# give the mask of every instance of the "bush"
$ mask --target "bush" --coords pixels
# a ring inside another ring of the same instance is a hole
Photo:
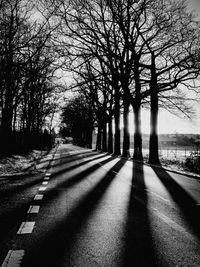
[[[189,156],[191,157],[186,158],[185,164],[185,168],[186,167],[191,171],[198,173],[200,173],[200,154],[198,153],[193,153]]]

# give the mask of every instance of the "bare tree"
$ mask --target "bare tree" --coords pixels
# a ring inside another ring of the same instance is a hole
[[[157,122],[159,102],[159,94],[163,94],[167,91],[176,89],[178,85],[187,86],[189,81],[198,77],[199,69],[194,65],[194,60],[197,49],[198,40],[197,29],[198,29],[197,24],[193,22],[192,17],[187,11],[184,1],[174,2],[176,1],[152,1],[147,1],[146,4],[144,16],[145,22],[143,28],[138,29],[141,38],[148,52],[144,57],[143,62],[150,62],[150,65],[143,63],[141,64],[150,71],[145,73],[147,82],[149,75],[149,83],[150,89],[145,92],[146,95],[150,93],[151,103],[151,121],[150,148],[149,162],[154,163],[159,163],[158,148]]]
[[[51,85],[53,76],[56,66],[52,66],[55,59],[50,41],[52,30],[47,22],[34,20],[32,16],[34,6],[32,1],[12,0],[10,1],[1,1],[0,18],[0,60],[1,78],[0,91],[2,110],[2,123],[1,127],[2,137],[11,138],[12,134],[16,127],[25,129],[40,132],[43,125],[44,115],[45,97],[53,87]],[[10,148],[12,148],[12,142],[10,142]]]
[[[82,64],[84,64],[83,55],[88,58],[92,57],[97,59],[99,65],[105,66],[109,75],[107,88],[112,88],[111,92],[114,100],[114,112],[115,130],[114,153],[118,155],[121,153],[120,140],[120,114],[121,102],[123,102],[124,112],[124,132],[123,155],[129,156],[130,141],[128,120],[129,114],[129,107],[132,106],[134,113],[134,124],[135,128],[134,141],[134,159],[142,159],[141,117],[140,116],[141,105],[144,99],[151,98],[151,113],[150,162],[159,163],[158,152],[157,119],[159,96],[170,90],[174,90],[179,84],[186,84],[191,79],[196,77],[198,73],[197,67],[194,65],[196,49],[196,26],[191,17],[187,12],[183,1],[164,1],[150,0],[136,1],[132,0],[124,1],[102,1],[98,0],[69,2],[64,0],[60,2],[55,1],[55,14],[56,21],[60,20],[57,42],[60,52],[65,65],[71,64],[74,69],[79,69]]]

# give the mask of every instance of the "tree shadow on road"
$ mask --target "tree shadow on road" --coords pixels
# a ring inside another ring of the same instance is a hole
[[[3,186],[0,190],[0,202],[1,200],[1,199],[7,197],[8,199],[14,196],[15,195],[19,194],[19,196],[26,192],[27,191],[30,195],[30,191],[34,189],[35,187],[36,186],[43,181],[43,174],[39,173],[40,174],[28,175],[27,176],[22,178],[20,176],[14,179],[10,178],[7,184]]]
[[[54,158],[54,153],[51,154],[53,154],[53,158],[48,158],[48,155],[42,158],[37,159],[37,165],[38,167],[43,164],[52,162],[53,160],[54,164],[52,166],[50,163],[47,167],[47,169],[51,168],[53,166],[53,167],[60,166],[75,160],[87,157],[89,157],[93,155],[98,155],[101,153],[93,151],[90,150],[88,151],[79,152],[75,153],[69,154],[70,151],[67,153],[58,158]],[[30,166],[24,169],[24,171],[28,171],[32,169],[33,165]],[[60,162],[61,160],[62,162],[62,163]]]
[[[130,199],[128,209],[128,213],[126,231],[126,240],[124,260],[123,267],[129,267],[136,266],[134,267],[143,266],[159,266],[156,264],[155,253],[151,231],[150,220],[148,214],[148,198],[144,179],[143,164],[133,162],[133,172],[131,190],[130,195]]]
[[[163,184],[176,204],[178,204],[178,206],[186,222],[190,228],[193,232],[198,238],[200,241],[200,223],[199,210],[199,206],[197,206],[197,203],[182,186],[177,183],[163,168],[159,168],[153,167],[152,168],[156,174],[159,179]]]
[[[54,163],[50,166],[53,167],[64,165],[70,163],[70,162],[87,158],[98,156],[105,156],[105,154],[103,155],[99,153],[90,151],[89,152],[85,153],[87,152],[83,153],[70,154],[57,158],[55,158],[53,159]]]
[[[69,262],[65,262],[66,266],[70,266],[70,252],[74,247],[74,243],[79,236],[82,231],[87,224],[90,218],[98,208],[101,201],[105,193],[108,189],[110,185],[115,177],[118,171],[122,168],[126,161],[121,158],[114,166],[110,168],[106,174],[99,180],[91,190],[87,193],[75,204],[67,215],[59,221],[53,221],[49,228],[42,229],[41,235],[38,235],[31,246],[27,250],[27,255],[24,260],[22,266],[62,266],[62,260],[67,258]],[[91,173],[95,169],[100,168],[100,166],[96,164],[95,166],[91,167],[87,174]],[[108,161],[112,159],[111,158],[106,160]],[[81,266],[85,266],[84,264]],[[45,221],[44,224],[45,227]]]
[[[52,187],[49,191],[48,189],[48,194],[56,188],[62,187],[64,188],[68,188],[71,186],[75,185],[80,182],[84,180],[86,177],[86,176],[99,169],[101,166],[114,160],[116,158],[110,157],[100,162],[102,164],[96,163],[93,165],[88,167],[87,165],[88,163],[94,161],[92,159],[87,161],[82,162],[79,164],[66,168],[65,167],[65,172],[63,169],[61,172],[57,172],[52,175],[52,178],[55,178],[56,181],[55,186],[56,187]],[[66,172],[73,170],[71,169],[77,169],[81,166],[82,166],[85,165],[86,169],[82,170],[80,169],[78,173],[69,177],[64,177],[64,179],[60,179],[56,180],[56,177],[61,174],[65,174],[63,175],[68,176],[70,175]]]
[[[87,164],[88,163],[93,161],[96,160],[106,157],[108,157],[105,155],[98,155],[100,156],[92,157],[92,159],[90,155],[89,159],[85,158],[84,157],[84,161],[82,161],[79,163],[76,162],[76,160],[81,160],[83,159],[75,158],[72,160],[70,162],[57,164],[58,169],[53,169],[52,172],[51,177],[56,177],[54,176],[60,175],[66,172],[71,170],[82,166]],[[55,166],[53,165],[52,167],[54,168]],[[72,165],[70,164],[71,162],[72,164]]]

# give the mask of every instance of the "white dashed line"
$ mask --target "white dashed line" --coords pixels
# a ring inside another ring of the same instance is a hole
[[[27,234],[32,233],[34,225],[35,225],[35,222],[22,222],[22,223],[17,233],[18,234]]]
[[[20,267],[21,264],[24,256],[25,255],[25,251],[23,250],[9,250],[5,259],[1,266],[2,267]],[[36,222],[22,222],[17,234],[28,234],[32,233],[35,223]],[[28,210],[27,213],[38,213],[40,208],[40,206],[38,205],[31,205]],[[43,184],[41,185],[47,185],[51,175],[52,174],[47,172],[45,175]],[[36,196],[35,194],[34,200],[42,200],[44,195],[42,194],[37,194]],[[39,191],[45,191],[46,189],[46,187],[45,186],[41,186],[39,189]]]
[[[36,205],[31,205],[29,208],[27,213],[38,213],[40,208],[40,206]]]
[[[43,198],[43,194],[37,194],[34,198],[34,200],[42,200]]]
[[[46,187],[41,187],[40,186],[39,191],[45,191],[46,189]]]
[[[2,263],[1,267],[20,267],[20,265],[22,261],[23,257],[25,253],[24,250],[9,250],[5,259],[4,260],[3,265]]]

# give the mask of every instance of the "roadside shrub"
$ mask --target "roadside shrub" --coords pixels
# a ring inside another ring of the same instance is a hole
[[[196,153],[192,154],[191,153],[190,157],[187,157],[185,163],[185,167],[189,170],[193,172],[199,173],[200,175],[200,154],[194,154]]]

